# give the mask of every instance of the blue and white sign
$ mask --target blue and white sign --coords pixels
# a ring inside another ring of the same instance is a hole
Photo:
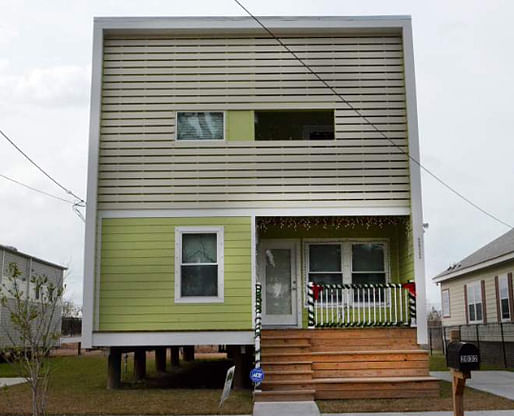
[[[264,373],[262,369],[260,368],[255,368],[251,370],[250,374],[250,378],[253,383],[258,384],[262,383],[262,382],[264,379]]]

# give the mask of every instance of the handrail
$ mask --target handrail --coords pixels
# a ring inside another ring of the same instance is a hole
[[[316,284],[309,282],[307,288],[308,328],[364,327],[412,326],[416,326],[416,309],[415,286],[414,282],[402,283],[364,284]]]
[[[262,287],[261,283],[256,283],[255,288],[255,325],[254,332],[255,354],[255,368],[261,368],[261,342],[262,320]],[[255,387],[259,386],[255,383]]]

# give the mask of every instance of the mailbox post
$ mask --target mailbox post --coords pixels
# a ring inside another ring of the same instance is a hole
[[[464,416],[463,400],[463,396],[466,380],[471,378],[471,370],[479,370],[480,362],[480,356],[478,348],[474,345],[469,343],[460,342],[458,331],[452,331],[450,335],[451,342],[448,344],[446,357],[447,365],[451,370],[452,376],[452,386],[453,400],[454,416]]]

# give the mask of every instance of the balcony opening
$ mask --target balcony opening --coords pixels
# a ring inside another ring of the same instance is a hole
[[[255,140],[330,140],[334,139],[334,112],[331,110],[303,110],[269,111],[255,111]]]

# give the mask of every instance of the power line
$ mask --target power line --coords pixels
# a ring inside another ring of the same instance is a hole
[[[9,181],[24,187],[32,191],[37,192],[44,195],[60,201],[74,205],[74,201],[68,200],[55,195],[49,193],[26,184],[2,174],[0,174],[0,177],[5,179]]]
[[[70,190],[65,187],[55,179],[49,174],[41,167],[30,157],[11,139],[0,129],[0,134],[19,152],[33,165],[49,179],[60,188],[65,192],[70,195],[77,199],[80,203],[85,204],[85,201]]]
[[[424,166],[419,161],[404,150],[392,140],[372,122],[339,93],[325,80],[307,64],[277,36],[269,29],[256,17],[238,0],[234,0],[247,14],[273,38],[285,49],[313,75],[329,89],[336,96],[360,117],[380,135],[391,143],[416,164],[425,172],[446,188],[466,202],[484,214],[505,226],[511,229],[514,227],[501,219],[490,213],[469,199]]]

